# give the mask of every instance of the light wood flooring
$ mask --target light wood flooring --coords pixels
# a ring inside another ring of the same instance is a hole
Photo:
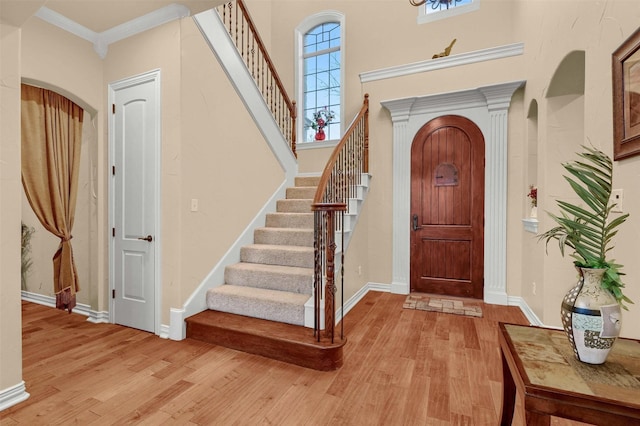
[[[23,378],[31,395],[29,399],[0,413],[0,425],[80,424],[85,425],[128,424],[174,425],[497,425],[501,406],[502,379],[497,330],[497,321],[527,324],[519,308],[483,304],[484,318],[476,318],[401,308],[406,297],[371,291],[345,317],[345,330],[348,341],[344,348],[344,366],[337,371],[321,372],[189,339],[178,342],[163,339],[151,334],[111,324],[91,324],[84,317],[29,303],[23,303]],[[567,425],[572,423],[554,419],[553,425]],[[520,420],[524,414],[518,406],[516,415]]]

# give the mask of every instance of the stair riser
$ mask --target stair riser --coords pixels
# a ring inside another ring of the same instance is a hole
[[[343,366],[343,347],[347,340],[340,340],[337,335],[335,343],[317,342],[308,328],[230,314],[208,310],[186,319],[186,332],[188,338],[194,339],[229,348],[259,355],[273,359],[321,371],[333,371]]]
[[[242,270],[236,269],[232,267],[225,268],[225,283],[231,285],[261,288],[274,290],[285,291],[302,294],[306,294],[310,295],[312,292],[313,279],[311,270],[308,275],[295,274],[285,274],[269,273],[264,271]]]
[[[316,189],[315,187],[291,187],[286,189],[286,199],[312,199],[315,197]]]
[[[314,225],[313,213],[268,213],[266,219],[266,227],[290,228],[307,229],[312,229]]]
[[[308,199],[298,200],[290,200],[278,200],[276,204],[277,212],[305,213],[312,213],[311,206],[312,200]]]
[[[291,229],[267,228],[259,228],[254,233],[254,242],[257,244],[284,245],[294,246],[313,247],[314,243],[314,239],[313,230]]]
[[[254,300],[249,298],[223,294],[217,294],[210,290],[207,295],[207,305],[209,309],[240,315],[246,315],[251,311],[253,317],[290,324],[304,326],[304,306],[292,305],[270,301],[258,300]]]
[[[313,251],[305,252],[294,252],[290,250],[264,249],[258,249],[251,247],[243,247],[241,250],[241,262],[262,264],[310,268],[314,268],[314,256]]]
[[[304,176],[300,177],[300,176],[295,178],[295,186],[318,186],[320,180],[320,176]]]

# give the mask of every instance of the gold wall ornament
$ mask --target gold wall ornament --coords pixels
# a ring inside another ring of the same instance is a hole
[[[449,46],[446,47],[443,52],[436,54],[433,55],[432,58],[433,59],[449,56],[451,50],[457,39],[454,38],[449,45]]]

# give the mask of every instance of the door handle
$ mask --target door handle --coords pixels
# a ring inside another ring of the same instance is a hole
[[[145,237],[139,237],[136,239],[140,240],[144,240],[150,242],[154,241],[153,240],[153,237],[150,235],[149,235]]]
[[[418,215],[416,214],[415,213],[412,217],[412,227],[413,231],[417,231],[421,228],[420,227],[418,224]]]

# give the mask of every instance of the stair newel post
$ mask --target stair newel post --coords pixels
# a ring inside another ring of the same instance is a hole
[[[315,323],[318,341],[320,333],[320,302],[322,298],[322,285],[324,280],[324,298],[325,304],[324,313],[325,317],[324,322],[325,331],[324,336],[330,338],[333,344],[335,335],[335,297],[337,289],[335,275],[335,252],[337,247],[335,238],[336,228],[336,211],[342,215],[347,207],[345,203],[314,203],[311,207],[316,219],[315,226],[316,230],[314,234],[315,238],[314,245],[316,262],[314,280]],[[343,228],[343,217],[340,222]]]
[[[335,252],[336,248],[335,239],[335,219],[333,210],[327,210],[327,229],[326,260],[326,274],[325,297],[325,337],[330,337],[332,344],[334,340],[335,314]]]
[[[341,210],[340,215],[341,227],[341,272],[340,276],[341,282],[340,281],[341,292],[341,311],[340,309],[341,318],[340,323],[341,327],[340,336],[341,340],[344,340],[344,278],[344,249],[345,245],[344,236],[344,218],[345,212]]]
[[[320,342],[320,307],[322,283],[322,251],[323,251],[321,239],[323,234],[323,212],[318,210],[314,211],[314,279],[313,283],[314,305],[314,335],[317,341]]]

